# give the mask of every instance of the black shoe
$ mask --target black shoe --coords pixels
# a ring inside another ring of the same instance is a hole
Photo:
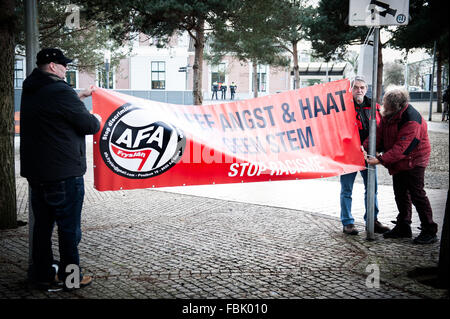
[[[438,239],[437,238],[436,234],[431,233],[422,231],[413,241],[414,244],[429,244],[437,242]]]
[[[63,289],[62,284],[62,282],[58,281],[57,277],[55,277],[55,280],[50,282],[44,282],[34,281],[33,283],[35,287],[39,290],[41,290],[51,292],[61,291]]]
[[[343,228],[343,233],[350,235],[358,235],[358,231],[355,227],[354,224],[348,224],[350,225],[345,225]]]
[[[384,233],[383,232],[383,237],[386,238],[410,238],[412,237],[412,233],[410,225],[406,223],[401,223],[392,221],[397,225],[393,228],[393,229]]]
[[[390,229],[390,228],[381,224],[377,219],[374,223],[374,232],[376,233],[383,234],[391,230]]]

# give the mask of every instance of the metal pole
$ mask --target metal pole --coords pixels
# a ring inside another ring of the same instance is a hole
[[[429,98],[430,103],[429,110],[429,114],[428,121],[432,121],[432,100],[433,96],[434,78],[435,67],[436,53],[436,41],[434,41],[433,57],[433,61],[432,72],[430,82],[430,100]]]
[[[24,4],[25,6],[25,16],[26,38],[26,71],[27,77],[36,66],[36,56],[39,50],[39,35],[38,28],[37,5],[37,0],[26,0]]]
[[[409,91],[409,69],[408,71],[409,66],[407,61],[406,60],[405,69],[405,86],[407,91]]]
[[[25,8],[26,54],[26,72],[27,76],[31,74],[36,65],[36,56],[39,50],[39,40],[38,21],[37,0],[26,0],[24,3]],[[28,185],[28,207],[29,217],[28,221],[29,233],[29,239],[28,276],[31,280],[32,268],[33,231],[34,223],[34,217],[31,202],[31,189]]]
[[[109,82],[110,78],[109,69],[109,61],[107,58],[105,64],[106,80],[106,89],[109,89]]]
[[[371,113],[369,128],[369,146],[368,155],[372,156],[376,156],[376,120],[377,86],[378,57],[378,51],[380,26],[376,26],[374,29],[373,54],[372,98],[371,105]],[[367,197],[367,214],[366,218],[367,240],[374,240],[374,211],[375,201],[374,203],[375,195],[375,165],[368,165]]]

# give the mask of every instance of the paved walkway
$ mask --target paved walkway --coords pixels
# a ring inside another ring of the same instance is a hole
[[[408,277],[406,272],[417,267],[435,267],[439,254],[439,243],[426,246],[413,245],[409,239],[386,240],[377,234],[374,242],[366,241],[364,232],[359,236],[347,236],[342,233],[339,219],[325,214],[297,209],[189,195],[151,189],[111,192],[97,192],[92,187],[92,180],[87,179],[87,195],[82,218],[83,238],[79,248],[84,272],[95,276],[95,281],[91,286],[71,293],[38,291],[26,283],[28,227],[0,232],[0,298],[220,298],[361,298],[365,299],[416,298],[448,298],[447,292],[424,285]],[[21,200],[20,219],[26,219],[27,182],[18,178],[18,196]],[[370,288],[365,284],[374,264],[380,270],[380,287]]]
[[[28,262],[28,226],[0,232],[0,299],[34,298],[45,299],[112,298],[140,299],[181,298],[249,298],[287,299],[295,298],[320,299],[339,298],[360,299],[423,298],[448,299],[448,292],[425,285],[407,276],[407,272],[416,268],[436,266],[439,256],[439,243],[423,246],[412,244],[410,239],[387,240],[376,234],[376,241],[367,241],[363,227],[363,188],[361,183],[355,184],[355,198],[353,212],[361,232],[359,236],[345,236],[338,216],[339,183],[328,179],[164,188],[108,192],[94,191],[91,168],[86,176],[86,194],[82,220],[83,238],[79,247],[84,272],[94,276],[94,283],[89,287],[69,293],[39,291],[25,281]],[[391,186],[379,186],[380,220],[386,224],[395,218],[396,212]],[[20,220],[28,221],[28,188],[25,180],[17,176],[17,195]],[[429,190],[428,194],[441,230],[447,190]],[[369,279],[374,269],[379,269],[379,287],[374,286]],[[88,167],[92,167],[92,160],[89,156]],[[414,236],[419,230],[413,228]],[[57,245],[56,233],[53,242]],[[413,226],[417,226],[416,215]]]

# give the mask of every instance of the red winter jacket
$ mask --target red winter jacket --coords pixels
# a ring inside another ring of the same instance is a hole
[[[431,149],[427,131],[427,124],[421,115],[412,105],[408,104],[391,118],[383,117],[380,124],[377,128],[377,135],[376,148],[377,152],[385,152],[381,155],[377,156],[378,160],[388,169],[390,174],[393,175],[401,171],[408,170],[418,166],[423,167],[428,166]],[[367,150],[368,139],[363,143]]]

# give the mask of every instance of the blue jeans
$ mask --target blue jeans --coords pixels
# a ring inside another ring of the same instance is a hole
[[[33,263],[32,272],[32,277],[35,281],[42,282],[53,282],[56,273],[52,267],[53,260],[52,243],[51,239],[55,222],[58,227],[58,236],[60,260],[60,264],[58,272],[58,277],[62,280],[66,278],[65,270],[67,265],[72,264],[79,266],[79,260],[78,245],[81,239],[81,213],[84,196],[84,181],[83,177],[73,177],[62,181],[56,182],[41,182],[29,181],[31,192],[31,202],[34,218],[32,253],[32,259]]]
[[[354,219],[351,213],[352,199],[352,193],[353,187],[357,172],[340,175],[341,190],[340,195],[340,200],[341,212],[340,216],[342,224],[345,226],[350,224],[354,224]],[[366,169],[359,172],[363,178],[365,189],[365,196],[364,200],[365,206],[365,211],[364,220],[366,220],[367,214],[367,190],[368,170]],[[375,195],[374,200],[375,204],[374,211],[374,220],[377,220],[378,211],[377,188],[377,172],[375,169]]]

